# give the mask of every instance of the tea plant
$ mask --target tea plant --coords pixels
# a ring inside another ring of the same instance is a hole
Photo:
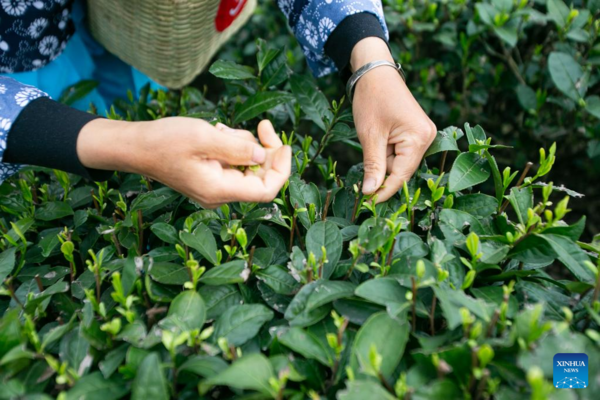
[[[0,398],[132,399],[203,398],[343,399],[564,398],[550,383],[555,352],[587,352],[591,374],[599,372],[600,320],[600,240],[580,242],[586,219],[569,224],[569,198],[581,195],[549,180],[557,148],[540,149],[538,161],[521,172],[497,164],[496,154],[510,155],[513,150],[495,143],[480,126],[449,127],[440,131],[416,175],[390,201],[380,204],[361,194],[362,167],[358,164],[343,174],[331,157],[325,158],[329,144],[338,141],[359,148],[344,99],[329,102],[310,79],[290,72],[284,51],[258,41],[257,69],[222,60],[212,64],[211,73],[228,82],[226,94],[218,104],[211,103],[201,92],[190,88],[174,93],[144,91],[139,100],[120,104],[123,114],[111,111],[110,118],[147,119],[179,114],[251,128],[258,117],[267,116],[286,131],[280,135],[294,150],[293,176],[271,204],[227,204],[216,210],[205,210],[167,187],[137,175],[117,173],[106,183],[90,183],[70,174],[30,167],[1,186],[0,293]],[[582,398],[593,398],[599,382],[591,376],[588,389],[577,393]],[[301,133],[307,118],[322,132],[314,137]],[[303,179],[311,172],[319,185]]]

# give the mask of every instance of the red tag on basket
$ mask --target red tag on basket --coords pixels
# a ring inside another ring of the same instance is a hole
[[[217,31],[221,32],[228,28],[242,11],[247,0],[221,0],[215,21],[215,26]]]

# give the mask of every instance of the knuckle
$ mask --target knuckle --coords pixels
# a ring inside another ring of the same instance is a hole
[[[368,173],[377,173],[382,171],[383,169],[381,163],[376,160],[372,159],[365,159],[363,165],[364,167],[364,171]]]

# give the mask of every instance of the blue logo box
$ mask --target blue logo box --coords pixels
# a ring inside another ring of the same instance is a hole
[[[588,387],[588,356],[583,353],[558,353],[554,356],[553,365],[553,379],[555,388],[562,389],[583,389]]]

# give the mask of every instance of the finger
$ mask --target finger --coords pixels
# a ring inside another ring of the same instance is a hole
[[[266,150],[261,146],[255,143],[234,136],[229,134],[225,134],[217,129],[206,132],[201,138],[199,145],[202,153],[205,157],[225,162],[231,165],[253,165],[265,163],[266,155]]]
[[[257,138],[250,132],[246,130],[237,129],[233,129],[222,123],[218,123],[214,126],[218,129],[223,132],[238,138],[256,143],[258,143]]]
[[[421,156],[418,152],[411,148],[401,148],[399,143],[396,147],[396,156],[393,161],[392,172],[385,181],[384,187],[377,192],[377,203],[382,202],[387,200],[399,191],[403,184],[404,183],[411,179],[412,176],[419,166],[421,160]]]
[[[363,140],[364,178],[362,188],[363,194],[372,194],[381,186],[385,177],[386,167],[386,161],[387,141],[384,136],[377,134],[367,135]]]
[[[272,124],[269,120],[262,120],[259,124],[257,129],[259,138],[262,145],[267,148],[280,148],[283,144],[281,140],[278,136]]]
[[[272,168],[266,172],[264,178],[252,175],[244,175],[240,171],[228,170],[223,171],[223,176],[219,188],[223,196],[226,201],[267,202],[272,201],[289,177],[291,170],[291,147],[285,146],[276,151],[274,156]]]

